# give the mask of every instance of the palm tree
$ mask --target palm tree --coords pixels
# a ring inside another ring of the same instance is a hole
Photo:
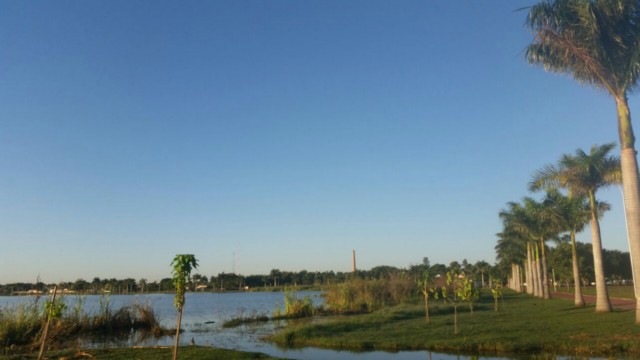
[[[490,271],[491,267],[491,265],[485,261],[479,261],[475,263],[473,267],[476,275],[480,274],[481,284],[482,288],[486,287],[485,286],[485,274],[486,274]]]
[[[552,211],[548,204],[542,203],[528,197],[524,197],[522,204],[513,203],[509,203],[510,212],[500,214],[505,224],[528,237],[534,246],[533,253],[535,259],[533,265],[534,269],[532,273],[534,282],[534,295],[541,296],[546,299],[550,298],[548,275],[545,246],[545,242],[560,232],[550,212]],[[538,240],[540,246],[538,251]]]
[[[574,302],[577,307],[584,307],[585,303],[581,288],[579,264],[576,249],[576,232],[581,232],[589,221],[590,210],[585,198],[581,197],[564,196],[556,190],[547,191],[547,196],[545,200],[553,205],[556,210],[554,215],[559,223],[565,231],[569,231],[569,237],[571,242],[572,260],[572,270],[574,282]]]
[[[580,83],[588,84],[607,91],[616,101],[619,138],[621,147],[621,158],[625,208],[634,279],[640,279],[640,185],[635,147],[635,143],[627,97],[630,92],[638,88],[640,76],[640,3],[636,0],[556,0],[542,2],[530,8],[527,23],[528,28],[535,34],[533,42],[526,48],[526,58],[532,64],[540,65],[549,71],[569,74]],[[640,284],[634,284],[636,299],[636,324],[640,324]]]
[[[563,188],[568,190],[568,199],[559,199],[557,195],[552,195],[556,199],[549,199],[558,207],[563,208],[558,215],[560,223],[564,223],[566,228],[570,233],[572,253],[572,263],[574,282],[574,301],[576,306],[581,307],[585,306],[581,288],[579,265],[576,250],[576,243],[575,236],[576,232],[580,232],[588,221],[585,217],[583,206],[585,200],[581,197],[574,199],[572,190],[569,185],[568,173],[560,170],[552,165],[547,165],[535,173],[532,180],[529,185],[530,191],[537,191],[546,188],[549,195],[549,190]]]
[[[620,161],[617,157],[608,155],[616,145],[612,143],[599,146],[593,145],[588,155],[582,150],[578,149],[575,156],[564,154],[559,161],[558,167],[548,166],[547,177],[540,176],[538,180],[541,185],[569,188],[578,195],[583,195],[588,198],[590,211],[590,221],[594,262],[594,267],[597,297],[596,304],[596,311],[601,312],[612,311],[608,296],[603,267],[601,236],[599,222],[599,210],[595,195],[597,190],[619,182],[620,178]]]
[[[534,296],[535,289],[533,271],[533,262],[531,248],[531,244],[527,241],[526,252],[526,258],[527,262],[525,267],[527,287],[527,293]]]
[[[549,210],[545,204],[538,202],[531,198],[525,197],[521,203],[508,203],[509,210],[500,212],[500,216],[503,220],[504,225],[512,231],[519,233],[530,242],[533,248],[531,252],[534,258],[531,265],[528,260],[527,268],[533,268],[530,276],[533,284],[528,284],[533,286],[534,296],[540,296],[549,299],[550,295],[548,284],[548,276],[545,246],[545,241],[558,234],[556,225],[552,221]],[[540,242],[540,249],[535,242]]]
[[[520,214],[522,207],[519,203],[509,202],[507,210],[502,210],[499,215],[503,222],[504,230],[500,233],[496,234],[499,238],[496,247],[496,258],[501,268],[506,269],[511,266],[511,278],[514,276],[513,271],[514,265],[524,261],[525,269],[526,292],[531,295],[538,296],[537,288],[535,285],[535,277],[533,273],[533,263],[530,242],[531,240],[528,234],[522,230],[522,227],[517,225],[520,221]]]
[[[512,230],[505,226],[505,228],[503,232],[496,234],[498,240],[495,247],[496,253],[496,259],[500,268],[505,269],[510,268],[512,272],[510,276],[512,278],[514,277],[513,270],[514,266],[519,264],[527,259],[526,248],[527,240],[523,238],[521,234]],[[530,289],[531,283],[529,277],[529,267],[527,266],[527,271],[525,272],[527,284],[527,292],[531,294]],[[522,291],[522,288],[517,288],[516,291]]]

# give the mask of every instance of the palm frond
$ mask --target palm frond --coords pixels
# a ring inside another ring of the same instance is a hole
[[[543,168],[536,171],[533,176],[532,179],[529,183],[529,191],[538,191],[543,189],[554,188],[561,188],[565,187],[565,182],[563,178],[562,173],[558,168],[553,165],[547,164]]]
[[[535,34],[532,43],[526,48],[525,56],[529,63],[542,66],[545,70],[570,75],[579,82],[606,89],[615,97],[625,96],[628,91],[637,89],[640,76],[640,3],[636,0],[561,0],[549,1],[545,0],[531,7],[525,25]]]

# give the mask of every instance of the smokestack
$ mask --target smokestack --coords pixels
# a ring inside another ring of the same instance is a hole
[[[355,250],[352,250],[352,272],[355,273],[356,271],[356,257]]]

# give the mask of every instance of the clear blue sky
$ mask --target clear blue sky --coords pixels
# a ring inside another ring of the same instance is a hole
[[[38,275],[46,282],[111,277],[157,280],[170,275],[169,263],[176,253],[194,253],[200,261],[200,273],[207,276],[234,270],[242,274],[267,273],[271,270],[350,271],[351,249],[357,250],[359,268],[367,269],[377,265],[408,266],[427,256],[434,262],[494,260],[495,234],[502,229],[497,214],[507,203],[528,195],[527,184],[534,170],[576,149],[617,140],[615,105],[609,95],[526,64],[522,52],[533,36],[523,27],[526,11],[514,11],[535,1],[322,1],[102,1],[2,1],[0,7],[0,283],[35,280]],[[610,249],[628,250],[619,190],[614,188],[600,195],[614,206],[602,222],[603,245]],[[632,118],[640,118],[639,96],[631,95]],[[578,240],[590,242],[588,230]]]

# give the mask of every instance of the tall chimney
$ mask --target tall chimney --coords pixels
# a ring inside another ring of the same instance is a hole
[[[356,257],[355,250],[352,250],[352,272],[355,273],[356,271]]]

